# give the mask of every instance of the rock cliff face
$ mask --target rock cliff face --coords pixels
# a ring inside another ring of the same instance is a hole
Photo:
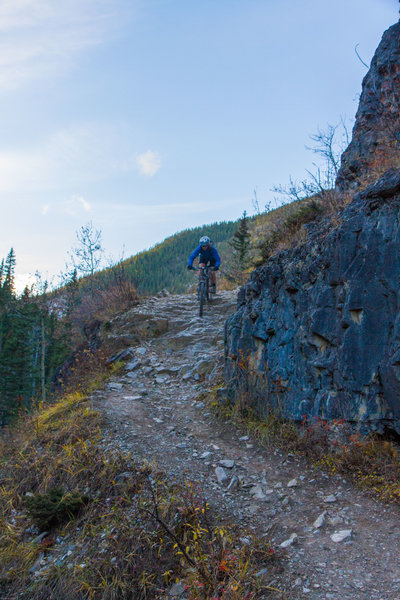
[[[302,246],[276,254],[252,274],[250,282],[239,292],[237,313],[226,322],[225,353],[225,376],[230,397],[242,394],[261,413],[278,406],[285,418],[300,421],[303,416],[345,420],[354,423],[364,432],[391,429],[400,434],[400,87],[400,22],[386,31],[372,61],[370,70],[365,78],[351,144],[344,153],[337,181],[338,188],[347,191],[364,187],[338,217],[336,224],[326,220],[307,225],[307,239]],[[365,188],[369,179],[376,182]]]
[[[362,90],[351,143],[342,156],[341,167],[337,179],[338,188],[357,190],[363,183],[375,181],[378,176],[391,167],[400,167],[400,21],[385,32],[374,56],[369,70],[363,81]]]
[[[302,247],[281,252],[252,274],[250,282],[239,292],[237,313],[226,322],[225,357],[225,376],[232,395],[250,388],[253,405],[262,412],[272,405],[279,406],[285,417],[300,421],[303,415],[345,420],[360,424],[362,431],[392,429],[400,433],[400,169],[389,171],[376,183],[355,196],[351,204],[344,210],[336,227],[325,223],[309,226],[308,240]]]

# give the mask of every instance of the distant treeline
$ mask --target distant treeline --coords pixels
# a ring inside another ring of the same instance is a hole
[[[52,373],[68,353],[69,350],[64,332],[60,331],[56,315],[50,312],[45,294],[33,295],[27,288],[21,297],[17,297],[14,287],[15,255],[12,248],[6,259],[0,262],[0,427],[5,425],[18,415],[30,410],[32,406],[41,400],[45,400],[49,392]]]

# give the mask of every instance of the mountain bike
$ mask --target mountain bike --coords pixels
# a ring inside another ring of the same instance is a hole
[[[213,294],[210,288],[210,278],[209,271],[215,269],[209,265],[204,267],[192,267],[192,269],[201,271],[197,288],[197,296],[199,303],[199,316],[202,317],[205,303],[211,303],[213,298]]]

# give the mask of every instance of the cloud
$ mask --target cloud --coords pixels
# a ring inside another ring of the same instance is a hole
[[[118,135],[110,127],[100,124],[84,123],[77,126],[58,131],[36,146],[15,150],[4,149],[0,148],[0,193],[27,193],[60,190],[64,190],[66,183],[70,187],[80,188],[83,183],[101,180],[111,172],[110,159],[108,153],[110,149],[110,140]]]
[[[82,196],[74,195],[68,200],[64,203],[63,212],[68,215],[75,216],[81,212],[82,210],[87,213],[91,211],[91,206],[89,202],[85,200]]]
[[[42,206],[42,215],[46,215],[48,213],[50,206],[47,204]]]
[[[161,167],[161,159],[159,155],[155,152],[150,150],[138,155],[136,158],[136,165],[139,170],[143,175],[152,177],[156,174]]]
[[[120,124],[114,126],[102,123],[85,122],[57,131],[34,146],[10,149],[0,144],[0,194],[14,194],[28,196],[35,194],[49,192],[64,198],[78,190],[84,190],[87,185],[104,181],[108,178],[124,173],[134,174],[135,170],[148,177],[154,176],[161,167],[161,158],[157,153],[149,150],[141,154],[133,154],[131,135],[126,133],[126,127]],[[81,202],[81,208],[88,212],[86,205]],[[47,198],[41,201],[47,203]]]
[[[2,0],[0,7],[0,91],[15,89],[29,81],[42,77],[62,74],[74,62],[80,54],[90,48],[105,42],[113,36],[120,25],[122,11],[119,0],[45,0]]]

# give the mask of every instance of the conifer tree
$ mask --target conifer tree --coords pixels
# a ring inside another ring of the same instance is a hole
[[[15,271],[16,260],[15,255],[13,248],[12,247],[6,259],[5,264],[5,273],[3,287],[8,293],[10,298],[14,295]]]
[[[250,234],[248,226],[248,221],[245,210],[239,222],[238,228],[234,234],[230,244],[233,250],[234,257],[239,266],[243,271],[248,265],[248,254],[249,250]]]

